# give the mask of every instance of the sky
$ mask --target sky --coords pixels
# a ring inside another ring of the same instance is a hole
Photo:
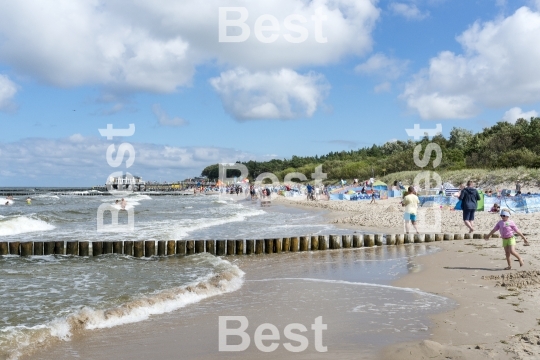
[[[540,105],[540,0],[289,0],[253,1],[231,0],[183,1],[0,0],[0,186],[90,186],[104,184],[110,173],[124,171],[151,181],[175,181],[199,175],[204,167],[216,163],[318,155],[408,139],[406,130],[419,123],[421,128],[434,128],[440,123],[446,137],[454,126],[477,132],[498,122],[538,116]],[[115,129],[128,129],[132,123],[136,131],[107,139],[99,132],[110,124]]]

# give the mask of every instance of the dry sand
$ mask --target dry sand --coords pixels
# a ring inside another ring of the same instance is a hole
[[[416,288],[454,299],[460,304],[455,310],[430,317],[433,322],[430,339],[419,342],[398,344],[387,348],[379,355],[382,360],[432,359],[540,359],[540,238],[539,234],[540,213],[511,216],[519,228],[527,235],[532,246],[524,247],[518,238],[517,250],[526,262],[522,269],[516,261],[511,271],[505,271],[506,263],[500,239],[450,241],[436,244],[442,248],[441,252],[414,260],[422,270],[404,277],[392,285]],[[330,202],[326,201],[312,202],[303,201],[295,202],[280,198],[276,202],[284,205],[325,209],[329,211],[328,216],[330,222],[348,227],[402,233],[402,210],[398,199],[381,200],[374,204],[367,202]],[[467,230],[461,220],[462,212],[442,209],[442,232],[463,233]],[[499,219],[497,215],[478,211],[475,223],[477,232],[488,233]]]
[[[274,203],[305,208],[311,208],[329,210],[328,216],[331,223],[340,226],[365,230],[369,229],[392,233],[404,233],[403,216],[403,209],[400,198],[393,198],[385,200],[377,200],[375,204],[371,204],[367,201],[308,201],[295,198],[291,200],[281,197],[274,199]],[[419,229],[422,233],[422,227],[429,224],[434,224],[434,215],[440,210],[441,218],[441,229],[436,232],[451,233],[463,233],[468,232],[462,220],[462,212],[446,207],[441,208],[419,208]],[[511,218],[518,226],[522,232],[529,234],[540,234],[540,212],[532,214],[514,214]],[[479,211],[475,213],[475,232],[488,233],[500,219],[497,214]],[[426,224],[422,224],[422,216],[425,216]]]

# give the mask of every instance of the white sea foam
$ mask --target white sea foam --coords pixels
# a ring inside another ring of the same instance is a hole
[[[33,195],[32,198],[45,198],[60,199],[59,196],[50,194],[39,194],[37,195]]]
[[[225,224],[233,222],[239,222],[244,220],[249,217],[265,214],[263,210],[256,209],[254,210],[249,210],[245,212],[231,215],[231,216],[213,219],[205,218],[198,219],[194,220],[190,220],[189,224],[183,225],[179,225],[182,227],[174,229],[174,237],[181,238],[187,236],[190,232],[206,228]]]
[[[140,203],[136,202],[128,201],[125,207],[126,211],[127,210],[134,208],[136,205],[140,205]],[[122,208],[120,204],[120,203],[116,204],[111,204],[112,207],[116,209],[121,210]]]
[[[14,201],[10,199],[9,200],[5,198],[0,198],[0,205],[5,205],[7,201],[9,205],[13,205]]]
[[[45,231],[49,231],[54,229],[56,227],[44,221],[38,219],[34,219],[24,216],[19,216],[6,220],[0,221],[0,236],[6,236],[19,234],[23,233]]]
[[[56,319],[47,324],[42,324],[31,327],[23,326],[13,326],[0,329],[1,338],[0,349],[5,351],[7,346],[9,349],[7,359],[15,359],[25,353],[30,353],[50,341],[51,337],[63,340],[69,340],[73,334],[88,330],[107,328],[138,322],[148,319],[152,315],[161,314],[174,311],[207,298],[235,291],[241,288],[245,273],[236,266],[231,264],[227,261],[215,257],[212,261],[221,268],[226,267],[217,273],[211,273],[187,285],[162,291],[128,302],[117,307],[105,310],[99,310],[87,307],[65,318]],[[16,343],[16,348],[9,346]]]
[[[448,298],[434,294],[422,291],[419,289],[413,288],[397,287],[389,285],[359,282],[353,282],[341,280],[313,279],[315,278],[277,278],[273,279],[249,280],[252,281],[285,281],[305,281],[325,283],[336,284],[371,287],[391,289],[392,290],[414,293],[418,295],[430,297],[438,299],[447,302]]]
[[[144,194],[138,194],[134,196],[131,196],[127,199],[131,200],[134,199],[138,201],[143,200],[151,200],[153,199],[149,196]]]

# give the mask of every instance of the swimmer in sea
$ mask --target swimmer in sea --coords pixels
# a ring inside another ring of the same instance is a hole
[[[121,209],[125,210],[125,208],[127,204],[126,200],[123,198],[122,197],[121,204]]]
[[[26,202],[28,205],[31,205],[31,198],[29,197],[27,197]]]

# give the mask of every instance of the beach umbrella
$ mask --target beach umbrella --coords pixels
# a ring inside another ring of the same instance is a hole
[[[379,180],[378,180],[373,183],[373,189],[378,190],[388,190],[388,188],[387,184]]]

